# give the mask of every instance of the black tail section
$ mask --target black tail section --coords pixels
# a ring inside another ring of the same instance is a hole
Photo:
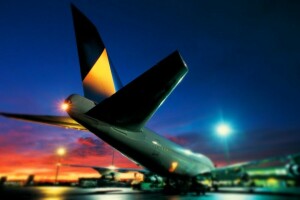
[[[178,51],[176,51],[170,55],[153,67],[121,89],[109,98],[106,99],[86,113],[94,118],[110,123],[117,126],[124,127],[134,130],[140,130],[151,117],[181,80],[187,72],[188,70]]]
[[[81,72],[82,80],[84,80],[84,79],[92,68],[104,50],[105,48],[104,44],[98,33],[98,32],[95,26],[91,23],[89,19],[85,16],[73,5],[71,5],[72,12],[74,24],[76,38],[79,57],[79,60],[81,68]]]

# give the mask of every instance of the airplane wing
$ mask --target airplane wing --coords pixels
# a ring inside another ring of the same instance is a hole
[[[71,118],[66,116],[56,116],[40,115],[36,115],[20,114],[10,113],[0,112],[0,116],[1,115],[5,117],[21,120],[27,121],[44,124],[56,126],[60,127],[73,129],[80,130],[87,130],[87,129]]]

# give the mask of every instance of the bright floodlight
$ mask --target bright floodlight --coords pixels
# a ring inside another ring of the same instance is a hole
[[[58,148],[57,150],[57,154],[60,156],[63,156],[66,152],[66,150],[65,149],[61,147],[62,148]]]
[[[217,133],[221,136],[225,137],[229,135],[231,131],[231,127],[230,129],[229,125],[222,123],[224,124],[219,124],[216,129]]]

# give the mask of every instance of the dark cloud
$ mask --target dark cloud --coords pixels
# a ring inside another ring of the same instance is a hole
[[[183,138],[179,136],[175,136],[167,134],[164,134],[164,138],[165,137],[170,140],[178,144],[182,145],[186,145],[188,141],[187,140],[186,138]]]
[[[81,137],[77,139],[77,144],[74,148],[70,150],[70,155],[73,156],[87,157],[88,156],[100,156],[104,157],[112,154],[112,148],[108,145],[98,138],[94,137]]]
[[[101,142],[101,140],[94,138],[88,137],[82,138],[84,137],[80,137],[79,139],[78,137],[77,143],[81,145],[84,145],[90,147],[100,146],[104,144],[105,143]]]

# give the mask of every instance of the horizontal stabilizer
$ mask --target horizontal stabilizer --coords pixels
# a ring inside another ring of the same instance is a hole
[[[50,125],[79,130],[85,130],[87,129],[74,120],[72,118],[64,116],[53,116],[37,115],[19,114],[9,113],[5,113],[1,112],[0,115],[10,118],[12,118],[20,120],[28,121]]]
[[[88,168],[91,168],[95,170],[101,174],[101,175],[106,174],[113,172],[125,173],[128,172],[137,172],[145,174],[149,173],[149,171],[145,169],[135,168],[126,168],[110,167],[92,166],[85,165],[69,164],[62,164],[63,166],[70,167]]]
[[[87,115],[114,125],[137,131],[141,129],[177,85],[188,71],[188,70],[178,51],[176,51],[170,55],[153,67],[128,84],[110,97],[106,99],[86,113]]]

